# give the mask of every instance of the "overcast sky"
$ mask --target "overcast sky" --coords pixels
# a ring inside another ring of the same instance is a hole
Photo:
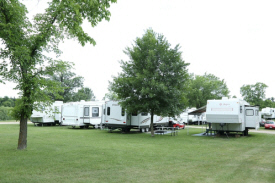
[[[131,46],[134,40],[138,37],[142,37],[146,29],[151,28],[156,32],[163,34],[173,47],[177,44],[181,45],[182,56],[186,63],[191,63],[188,68],[189,72],[198,75],[203,75],[205,72],[213,74],[221,79],[224,79],[230,91],[230,95],[240,97],[240,89],[241,85],[254,84],[257,82],[262,82],[268,85],[266,92],[266,97],[275,97],[275,79],[274,75],[275,67],[275,10],[275,0],[176,0],[118,0],[117,4],[112,4],[110,10],[112,15],[109,22],[103,21],[93,28],[88,24],[83,25],[88,34],[96,40],[96,46],[88,45],[83,47],[76,41],[72,40],[68,40],[61,44],[60,48],[63,52],[61,59],[76,63],[74,72],[85,78],[84,85],[92,89],[97,99],[101,100],[108,91],[108,81],[112,81],[112,75],[117,77],[117,73],[121,71],[119,61],[122,60],[128,60],[128,58],[123,52],[127,46]],[[45,9],[46,5],[43,0],[38,1],[28,0],[24,0],[31,14],[35,14],[38,11]],[[14,85],[9,83],[5,85],[0,84],[0,96],[16,97],[17,92],[12,89]]]

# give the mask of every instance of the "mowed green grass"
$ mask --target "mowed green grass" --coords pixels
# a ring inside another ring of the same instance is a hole
[[[164,136],[157,135],[152,138],[149,134],[132,132],[128,134],[124,134],[117,132],[109,133],[103,130],[87,129],[70,129],[67,127],[36,127],[32,125],[28,125],[28,146],[27,150],[21,151],[16,150],[19,130],[19,125],[0,125],[0,183],[9,182],[15,183],[18,182],[37,182],[41,183],[58,182],[151,182],[233,182],[274,182],[275,178],[275,135],[252,133],[247,137],[242,137],[238,138],[232,137],[228,139],[225,137],[200,137],[192,136],[192,134],[201,133],[201,129],[190,129],[187,135],[187,129],[181,130],[177,136],[164,135]]]

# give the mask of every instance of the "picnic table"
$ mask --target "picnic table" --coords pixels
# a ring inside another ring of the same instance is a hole
[[[175,136],[178,135],[178,131],[177,129],[179,128],[175,127],[156,127],[157,130],[155,130],[155,134],[162,135],[167,134],[171,134],[171,136]]]

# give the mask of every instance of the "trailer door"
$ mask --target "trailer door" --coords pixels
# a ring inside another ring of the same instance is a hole
[[[91,114],[90,110],[90,106],[84,106],[83,115],[83,123],[90,123],[90,112]]]
[[[258,108],[254,107],[245,107],[245,118],[246,126],[244,127],[251,128],[256,128],[258,126],[259,122],[259,112]]]

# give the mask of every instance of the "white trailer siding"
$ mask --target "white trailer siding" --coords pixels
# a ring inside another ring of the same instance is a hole
[[[77,126],[81,127],[86,125],[82,122],[84,121],[79,118],[82,116],[83,116],[83,107],[79,106],[79,103],[77,102],[70,102],[72,103],[68,103],[64,105],[63,104],[62,115],[62,125],[67,126],[73,126],[73,127]]]
[[[168,126],[169,124],[169,119],[170,121],[169,117],[166,117],[154,115],[154,121],[153,122],[154,126]]]
[[[51,123],[55,124],[57,123],[61,123],[62,119],[61,118],[62,108],[63,102],[61,101],[55,101],[51,106],[43,107],[39,111],[33,110],[30,118],[31,122],[36,123],[42,123],[40,124],[47,123]]]
[[[238,99],[225,99],[221,100],[208,100],[207,103],[206,116],[208,124],[209,123],[211,123],[212,129],[212,130],[219,131],[228,131],[243,132],[248,133],[248,129],[258,129],[259,125],[260,118],[261,118],[258,107],[256,106],[249,106],[249,104],[245,101]]]
[[[244,114],[243,116],[244,110],[244,105],[248,105],[248,103],[244,101],[239,100],[235,99],[237,100],[232,99],[234,100],[208,100],[207,106],[206,113],[207,122],[216,123],[240,123],[244,122]]]
[[[147,113],[129,114],[119,105],[117,101],[108,101],[107,103],[106,101],[105,114],[105,121],[104,125],[109,128],[112,129],[120,128],[124,130],[129,130],[132,128],[142,129],[146,129],[148,130],[150,126],[150,115]]]
[[[78,126],[80,127],[87,126],[85,127],[92,126],[99,128],[101,124],[102,120],[101,118],[103,114],[103,108],[104,102],[102,101],[90,101],[84,102],[86,101],[82,101],[78,102],[72,102],[67,104],[63,106],[63,110],[62,119],[63,120],[62,124],[66,126]]]
[[[267,108],[263,108],[261,113],[262,113],[264,119],[275,119],[275,108],[265,107]]]

